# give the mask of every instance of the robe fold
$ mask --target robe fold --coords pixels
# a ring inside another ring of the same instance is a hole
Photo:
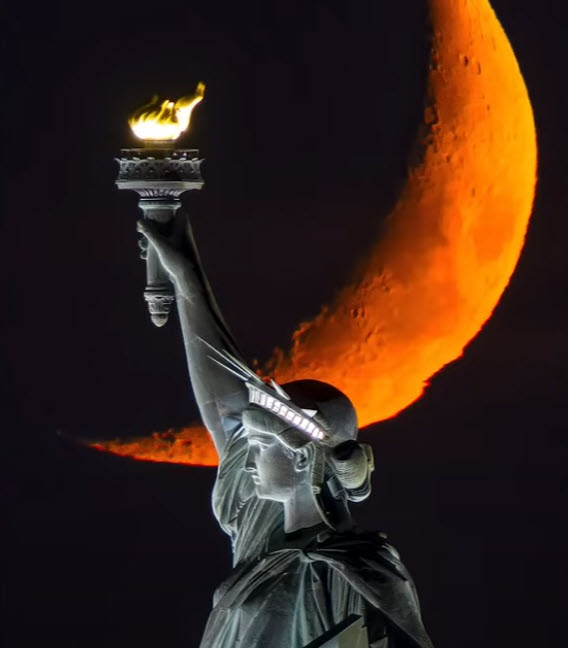
[[[251,476],[244,469],[248,445],[242,426],[236,421],[234,431],[223,452],[213,493],[213,508],[220,525],[231,538],[234,558],[234,570],[215,592],[214,603],[201,644],[201,648],[303,648],[353,614],[363,616],[372,648],[433,648],[421,621],[418,601],[412,580],[393,547],[386,543],[383,534],[353,530],[345,533],[334,532],[322,525],[286,536],[283,532],[283,504],[257,498]]]

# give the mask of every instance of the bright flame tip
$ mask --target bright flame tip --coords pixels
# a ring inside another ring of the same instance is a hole
[[[190,119],[193,108],[203,99],[206,86],[203,82],[199,82],[193,95],[184,96],[176,101],[168,99],[160,102],[158,95],[153,95],[151,101],[135,111],[129,119],[129,124],[135,136],[143,140],[168,141],[176,141],[189,127]]]

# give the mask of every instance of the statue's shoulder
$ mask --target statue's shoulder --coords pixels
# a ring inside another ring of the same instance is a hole
[[[342,565],[341,569],[347,568],[358,572],[377,569],[386,570],[395,576],[407,581],[409,576],[400,558],[398,551],[387,540],[387,534],[382,531],[371,531],[354,528],[344,532],[325,531],[319,535],[317,544],[313,552],[318,554],[320,558],[337,566]]]
[[[354,527],[346,531],[340,532],[331,530],[322,532],[318,536],[318,547],[323,550],[327,549],[344,550],[353,550],[356,548],[365,554],[369,552],[386,551],[396,558],[400,558],[399,554],[393,546],[387,542],[388,537],[386,533],[382,531],[374,531],[364,530],[357,527]]]
[[[433,648],[430,640],[422,624],[417,596],[411,576],[401,561],[398,552],[387,540],[386,534],[381,531],[363,531],[356,528],[343,533],[321,534],[313,559],[324,561],[337,577],[346,583],[364,599],[371,610],[376,610],[394,627],[399,628],[404,636],[399,645],[403,646],[418,646],[422,648]]]

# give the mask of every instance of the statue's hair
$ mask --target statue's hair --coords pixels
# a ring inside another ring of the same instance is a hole
[[[366,499],[370,493],[370,476],[374,468],[373,450],[369,445],[360,443],[356,440],[358,429],[355,409],[347,396],[335,387],[324,382],[312,380],[298,380],[284,385],[284,389],[289,393],[293,401],[302,407],[315,409],[317,413],[314,418],[326,431],[328,440],[323,444],[312,442],[321,452],[316,452],[326,463],[314,472],[314,487],[320,486],[331,480],[330,487],[335,497],[339,497],[339,491],[343,491],[349,501],[357,502]],[[282,434],[284,443],[290,442]]]
[[[346,494],[349,501],[358,502],[367,498],[371,491],[371,474],[374,469],[374,458],[371,446],[352,440],[347,441],[332,449],[327,455],[327,463]]]

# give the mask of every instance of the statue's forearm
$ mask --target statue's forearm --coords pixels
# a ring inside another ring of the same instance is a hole
[[[188,264],[184,271],[175,277],[176,299],[192,388],[204,423],[210,432],[218,452],[221,453],[228,438],[238,423],[238,415],[246,403],[244,385],[240,380],[222,368],[211,359],[211,347],[220,351],[225,349],[233,354],[238,353],[227,328],[216,305],[203,273],[196,272],[195,267]]]
[[[246,405],[246,388],[238,378],[222,368],[211,359],[210,354],[226,350],[235,356],[239,355],[228,329],[218,308],[201,264],[189,223],[182,212],[177,218],[174,230],[169,237],[162,235],[154,226],[144,221],[138,222],[138,230],[142,232],[154,247],[162,265],[171,278],[175,286],[178,309],[183,336],[191,383],[203,421],[210,432],[220,455],[228,438],[239,423],[240,413]]]

